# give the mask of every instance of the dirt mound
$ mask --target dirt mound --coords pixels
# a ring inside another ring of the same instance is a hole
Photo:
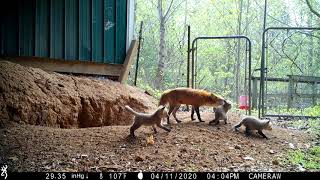
[[[69,75],[64,75],[51,72],[47,72],[37,68],[26,67],[6,61],[0,61],[0,127],[3,127],[11,121],[24,124],[48,126],[65,128],[106,126],[111,125],[126,125],[130,124],[132,120],[132,116],[124,109],[124,105],[129,105],[135,109],[140,111],[147,112],[156,107],[156,100],[139,89],[108,80],[97,80],[93,79],[76,77]]]

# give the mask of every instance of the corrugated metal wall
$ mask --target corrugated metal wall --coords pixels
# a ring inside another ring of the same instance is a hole
[[[1,41],[0,46],[2,55],[36,56],[72,60],[80,60],[97,62],[122,64],[126,54],[127,10],[127,0],[26,0],[12,0],[2,6],[3,10],[1,17]]]

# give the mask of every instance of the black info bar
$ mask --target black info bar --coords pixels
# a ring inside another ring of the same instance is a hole
[[[7,172],[6,176],[1,175],[0,180],[4,179],[8,180],[15,179],[52,180],[95,180],[93,179],[102,180],[144,180],[142,179],[151,180],[171,180],[175,179],[182,180],[230,180],[253,179],[258,179],[262,180],[273,179],[279,180],[286,179],[300,179],[304,178],[311,179],[318,179],[320,176],[320,172],[145,172],[142,171],[138,172]]]

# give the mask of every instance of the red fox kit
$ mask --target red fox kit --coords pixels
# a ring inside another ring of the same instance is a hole
[[[270,120],[261,120],[257,118],[251,116],[247,116],[241,120],[239,124],[238,124],[234,127],[236,131],[237,131],[240,126],[243,125],[247,128],[246,129],[245,131],[247,135],[249,135],[251,130],[258,130],[258,134],[259,134],[265,138],[268,139],[268,137],[263,134],[262,130],[266,129],[267,130],[271,131],[272,130],[272,126],[271,125]]]
[[[216,108],[214,108],[215,115],[215,119],[209,122],[209,124],[215,123],[213,124],[218,124],[220,119],[225,121],[224,122],[226,125],[227,123],[227,117],[226,115],[227,113],[231,108],[232,107],[231,102],[225,101],[224,105],[222,105]]]
[[[175,88],[177,89],[168,90],[163,93],[160,99],[159,105],[164,105],[169,104],[169,111],[168,113],[167,124],[170,124],[169,119],[170,114],[172,113],[175,119],[179,124],[181,121],[177,119],[176,115],[176,111],[177,111],[181,104],[192,105],[194,108],[197,114],[198,118],[200,122],[205,122],[201,120],[199,109],[200,106],[211,106],[216,107],[224,104],[224,100],[221,96],[220,98],[219,96],[204,90],[187,88]]]
[[[169,128],[162,126],[161,122],[162,118],[164,118],[168,116],[168,114],[164,106],[160,106],[154,113],[148,114],[140,113],[133,110],[133,109],[126,105],[125,108],[133,114],[135,115],[134,122],[130,129],[130,134],[134,139],[135,135],[134,132],[140,127],[143,125],[148,126],[152,126],[155,133],[157,133],[156,127],[154,126],[157,126],[169,132],[171,131]]]

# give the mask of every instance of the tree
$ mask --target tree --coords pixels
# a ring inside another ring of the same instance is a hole
[[[238,99],[240,91],[239,82],[240,84],[240,62],[241,57],[240,55],[241,47],[241,43],[240,39],[238,39],[237,46],[236,63],[236,76],[235,74],[236,81],[235,79],[236,86],[236,90],[235,95],[236,101],[238,104]],[[238,28],[237,32],[239,36],[240,35],[242,31],[241,30],[242,14],[242,0],[239,0],[239,7],[238,24]]]
[[[249,37],[252,43],[252,75],[259,77],[261,46],[261,30],[263,19],[264,3],[258,0],[247,0],[227,1],[205,0],[190,1],[182,0],[137,0],[137,22],[145,21],[143,48],[141,52],[140,69],[138,80],[140,88],[146,89],[154,94],[160,95],[163,89],[173,88],[185,85],[183,73],[187,65],[186,61],[185,28],[186,24],[191,25],[191,40],[199,36],[224,36],[238,34],[244,34]],[[245,44],[243,40],[239,45],[237,40],[216,40],[212,41],[199,41],[197,51],[198,62],[197,67],[197,87],[218,93],[236,103],[240,92],[248,92],[248,87],[244,86],[247,64],[243,61],[245,54]],[[301,75],[320,76],[320,31],[299,31],[268,31],[266,61],[268,68],[268,77],[286,78],[290,74]],[[316,15],[310,16],[311,12],[305,1],[293,0],[288,3],[284,1],[268,1],[268,10],[267,14],[268,26],[301,26],[318,27],[320,23]],[[286,93],[287,84],[268,82],[268,93]],[[314,10],[320,7],[315,0],[309,0]],[[279,97],[276,102],[282,103]],[[291,60],[297,56],[296,61]],[[299,68],[303,70],[302,74]]]
[[[157,0],[157,5],[159,24],[159,40],[160,38],[159,44],[159,48],[158,65],[157,74],[155,83],[155,87],[158,89],[160,89],[161,85],[163,84],[164,72],[165,67],[166,49],[165,37],[166,33],[166,24],[170,18],[170,16],[179,8],[183,1],[181,1],[175,5],[172,4],[174,4],[174,0],[171,0],[167,9],[167,10],[164,9],[163,4],[163,0]]]

